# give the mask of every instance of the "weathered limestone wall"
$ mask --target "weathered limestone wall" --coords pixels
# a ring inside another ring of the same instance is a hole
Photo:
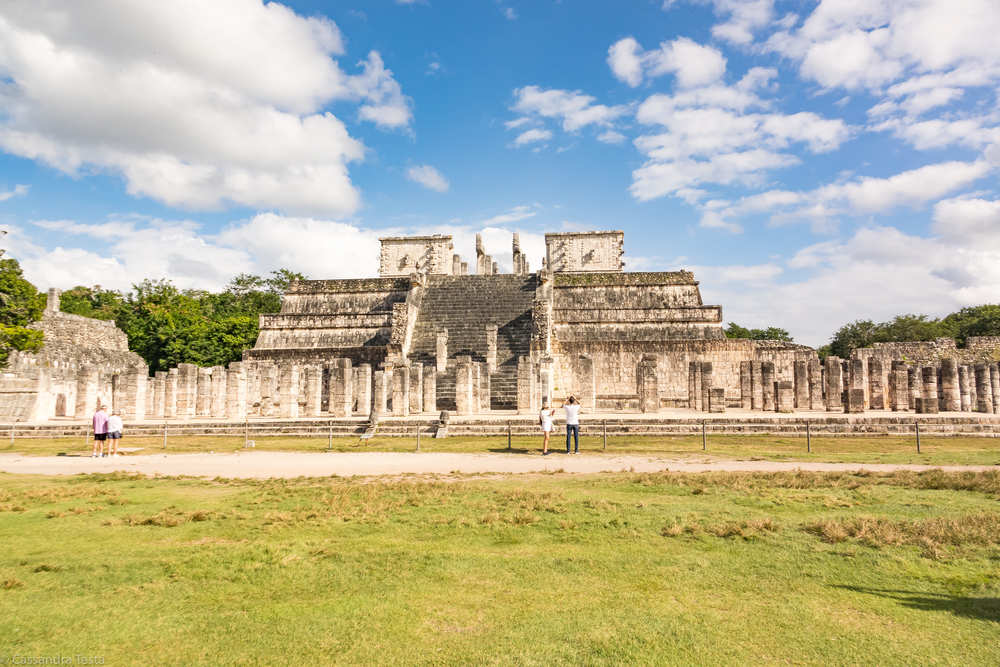
[[[604,232],[586,232],[552,233],[545,235],[546,247],[546,266],[552,272],[612,271],[620,271],[624,268],[623,255],[624,233],[620,231],[608,231]]]
[[[454,261],[452,237],[444,235],[418,237],[388,237],[380,238],[381,247],[379,265],[379,277],[407,276],[414,272],[443,275],[451,275],[454,271]]]

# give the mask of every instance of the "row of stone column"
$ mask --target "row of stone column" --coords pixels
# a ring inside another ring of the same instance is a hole
[[[434,366],[425,367],[422,363],[413,363],[406,365],[388,363],[374,373],[374,382],[373,413],[380,415],[407,416],[412,414],[437,412],[437,372]]]

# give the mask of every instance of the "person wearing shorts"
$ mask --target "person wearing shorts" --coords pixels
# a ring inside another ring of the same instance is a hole
[[[107,434],[108,416],[103,406],[99,405],[93,416],[92,422],[94,439],[92,453],[92,458],[98,458],[104,456],[104,443],[107,438]]]
[[[122,419],[116,409],[109,418],[107,423],[108,439],[108,451],[110,457],[118,457],[118,448],[119,442],[122,436],[123,424]]]
[[[548,455],[548,448],[550,436],[553,429],[553,421],[554,411],[549,405],[548,400],[544,400],[542,409],[539,414],[539,420],[543,433],[544,438],[542,456]]]

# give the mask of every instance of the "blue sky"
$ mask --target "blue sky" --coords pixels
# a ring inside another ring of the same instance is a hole
[[[288,267],[318,278],[374,275],[380,234],[453,233],[458,251],[471,257],[477,231],[501,264],[509,267],[510,233],[517,231],[537,268],[547,230],[623,229],[626,235],[627,270],[693,269],[706,302],[722,304],[726,321],[787,328],[802,342],[819,346],[845,321],[914,312],[939,315],[963,306],[996,301],[1000,284],[1000,115],[997,111],[1000,63],[1000,6],[990,0],[929,0],[786,2],[775,0],[698,0],[691,2],[478,1],[258,2],[28,3],[0,9],[0,216],[9,250],[39,287],[99,284],[120,289],[146,277],[168,277],[181,287],[220,288],[235,274]]]

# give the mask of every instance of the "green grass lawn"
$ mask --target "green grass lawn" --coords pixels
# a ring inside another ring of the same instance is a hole
[[[921,453],[917,454],[914,437],[812,437],[811,453],[807,453],[805,438],[758,435],[709,435],[707,452],[702,451],[701,435],[669,437],[659,436],[627,436],[609,437],[606,451],[599,436],[582,438],[581,446],[585,452],[616,454],[643,454],[674,457],[708,456],[722,458],[842,462],[1000,465],[1000,438],[968,437],[921,437]],[[243,447],[243,436],[169,436],[165,451],[161,436],[124,438],[122,447],[142,447],[141,453],[231,452]],[[91,449],[82,438],[61,438],[17,439],[12,446],[7,440],[1,441],[0,452],[16,452],[32,455],[89,455]],[[507,452],[507,437],[479,437],[420,438],[421,451],[452,452]],[[353,438],[333,438],[333,451],[415,451],[416,438],[377,437],[363,443]],[[255,449],[273,451],[326,451],[329,439],[324,437],[257,437]],[[536,437],[513,437],[511,452],[540,454],[542,441]],[[550,444],[556,452],[564,447],[564,441],[554,436]]]
[[[0,475],[0,656],[101,655],[107,664],[159,662],[192,663],[503,663],[840,664],[851,663],[1000,665],[1000,471],[952,474],[934,472],[883,475],[779,473],[549,475],[348,480],[340,478],[246,481],[147,478],[116,474],[53,478]]]

